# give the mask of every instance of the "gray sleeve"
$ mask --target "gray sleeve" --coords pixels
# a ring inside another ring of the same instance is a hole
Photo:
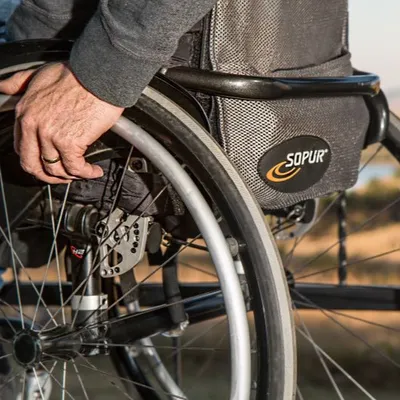
[[[23,0],[20,6],[18,6],[7,24],[8,35],[11,40],[18,40],[44,38],[76,39],[82,32],[85,26],[94,13],[98,4],[98,0]]]
[[[132,106],[136,102],[144,88],[150,81],[154,75],[169,59],[176,49],[179,38],[207,13],[212,7],[216,0],[100,0],[97,10],[74,45],[70,59],[71,68],[84,87],[98,97],[109,103],[124,107]]]

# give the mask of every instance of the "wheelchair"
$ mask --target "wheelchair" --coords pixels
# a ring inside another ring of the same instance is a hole
[[[361,151],[375,145],[388,150],[398,161],[400,144],[400,120],[390,111],[376,75],[354,70],[350,76],[335,76],[336,66],[328,75],[308,76],[310,70],[278,73],[270,77],[198,68],[182,63],[178,53],[172,64],[156,75],[135,106],[126,110],[118,123],[87,151],[87,159],[102,166],[106,174],[100,179],[56,186],[43,185],[22,171],[13,148],[14,107],[19,98],[0,96],[1,259],[9,267],[0,294],[2,358],[11,360],[12,368],[1,387],[8,390],[12,382],[23,395],[36,383],[37,397],[90,398],[90,392],[137,399],[222,399],[289,399],[303,396],[296,382],[296,334],[313,345],[319,357],[324,354],[302,322],[296,326],[293,315],[299,309],[335,310],[342,309],[398,309],[396,287],[345,285],[351,262],[347,262],[346,243],[350,234],[346,228],[347,189],[356,182]],[[5,44],[0,47],[0,78],[46,63],[68,60],[71,41],[35,40]],[[260,128],[246,130],[253,118],[249,106],[265,119],[258,125],[288,128],[299,127],[298,113],[303,110],[308,119],[325,131],[330,130],[313,110],[324,113],[358,104],[365,108],[356,118],[336,116],[342,133],[333,145],[325,138],[316,136],[306,121],[298,134],[280,138],[280,143],[258,145],[272,136],[259,137]],[[323,258],[331,248],[298,266],[294,252],[320,222],[332,218],[332,210],[337,210],[339,234],[332,247],[338,250],[338,262],[305,273],[312,263]],[[327,271],[338,272],[338,283],[303,283],[304,278]],[[359,223],[360,230],[376,218]],[[209,382],[217,376],[219,384],[216,388]],[[265,105],[274,111],[267,119]],[[398,204],[396,197],[385,209]],[[189,379],[184,373],[196,370]],[[46,381],[51,380],[51,393]]]

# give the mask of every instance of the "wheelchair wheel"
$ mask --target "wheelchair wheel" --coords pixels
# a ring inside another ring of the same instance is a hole
[[[52,381],[52,396],[76,398],[109,398],[116,395],[132,398],[171,398],[292,399],[295,391],[296,361],[290,302],[285,277],[274,241],[250,192],[221,150],[198,121],[163,94],[163,88],[172,84],[160,78],[154,87],[148,87],[135,107],[127,111],[117,125],[89,150],[88,157],[106,170],[104,179],[74,183],[65,187],[41,186],[20,170],[12,148],[13,111],[0,114],[1,148],[1,259],[9,268],[4,277],[6,283],[0,294],[2,342],[12,368],[7,381],[17,381],[26,398],[27,382],[35,382],[39,397],[48,398],[39,374]],[[0,77],[43,61],[66,59],[69,55],[66,49],[46,51],[42,42],[27,52],[27,46],[7,45],[10,50],[0,61]]]
[[[326,398],[381,399],[398,397],[400,357],[399,333],[400,329],[398,314],[399,306],[399,206],[400,197],[398,181],[399,177],[400,119],[391,113],[389,128],[384,140],[365,149],[362,156],[358,184],[345,192],[333,194],[329,197],[302,203],[273,216],[268,217],[280,251],[291,289],[297,333],[298,355],[298,399]]]

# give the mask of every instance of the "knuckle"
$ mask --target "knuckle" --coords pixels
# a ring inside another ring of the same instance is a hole
[[[15,113],[17,117],[21,116],[23,114],[24,106],[23,102],[21,101],[20,101],[16,104],[15,109]]]
[[[48,172],[53,175],[57,172],[58,168],[52,165],[51,165],[44,163],[44,169]]]
[[[72,175],[79,175],[80,172],[80,168],[76,166],[72,165],[67,165],[66,168],[67,172]]]
[[[26,172],[30,174],[35,174],[35,169],[31,164],[22,162],[20,164],[22,169]]]
[[[52,142],[55,147],[60,150],[66,150],[68,149],[68,145],[65,140],[66,139],[61,136],[62,135],[56,134],[52,136]]]
[[[47,127],[47,128],[45,127],[39,131],[38,134],[40,138],[46,140],[53,139],[53,137],[51,130]],[[53,140],[51,141],[54,142]]]
[[[27,73],[27,71],[19,71],[15,73],[14,73],[12,77],[11,76],[10,81],[14,82],[18,82],[25,78]]]
[[[10,80],[10,81],[5,83],[5,88],[9,93],[13,93],[18,92],[19,88],[19,86],[18,81],[14,80]]]
[[[29,130],[35,128],[36,123],[34,118],[32,116],[24,114],[20,119],[20,123],[23,131],[24,130],[28,129]]]

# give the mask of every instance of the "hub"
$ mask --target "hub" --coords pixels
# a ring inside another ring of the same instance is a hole
[[[34,367],[40,361],[41,351],[41,342],[39,337],[37,333],[33,331],[29,330],[23,330],[17,334],[14,338],[13,343],[13,354],[16,362],[25,367]]]
[[[15,335],[12,343],[13,347],[13,355],[16,362],[26,368],[35,367],[41,362],[52,359],[59,359],[67,361],[75,358],[79,354],[85,354],[85,350],[83,344],[83,336],[79,333],[74,334],[70,331],[69,326],[60,326],[53,329],[39,333],[32,330],[26,329],[19,332]]]

